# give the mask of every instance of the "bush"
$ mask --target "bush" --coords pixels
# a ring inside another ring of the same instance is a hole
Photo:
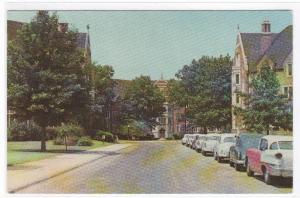
[[[172,137],[168,137],[165,139],[170,140],[174,140],[175,139],[174,136],[170,136]]]
[[[27,141],[31,140],[32,141],[36,140],[40,140],[41,131],[42,129],[32,121],[28,121],[24,122],[13,121],[9,127],[8,130],[8,141]]]
[[[113,134],[109,132],[103,131],[99,130],[101,131],[96,132],[96,134],[95,139],[99,141],[103,141],[102,139],[102,136],[105,136],[105,140],[104,141],[109,142],[114,142],[114,138]]]
[[[71,137],[67,137],[67,146],[72,146],[76,145],[79,139],[79,137],[75,136],[69,136]],[[54,144],[57,145],[65,145],[65,141],[63,137],[57,137],[56,139],[55,137]]]
[[[148,134],[144,136],[140,136],[139,139],[140,140],[154,140],[155,138],[153,134]]]
[[[173,136],[175,140],[177,140],[182,139],[182,135],[176,134],[173,135]]]
[[[93,143],[90,137],[88,136],[84,136],[80,138],[79,139],[77,143],[78,146],[89,146],[93,145]]]

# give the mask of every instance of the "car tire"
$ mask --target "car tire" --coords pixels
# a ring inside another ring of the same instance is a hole
[[[229,161],[229,163],[230,167],[234,167],[234,163],[231,161]]]
[[[218,154],[214,153],[214,160],[218,161],[216,160],[218,160],[217,155]]]
[[[206,156],[206,153],[203,149],[201,152],[203,156]]]
[[[263,174],[264,180],[264,182],[268,185],[272,184],[272,180],[273,178],[266,169]]]
[[[218,156],[217,159],[218,163],[222,163],[222,158]]]
[[[241,169],[239,164],[235,164],[235,169],[236,171],[240,171]]]
[[[252,177],[254,176],[254,171],[252,171],[249,164],[247,162],[246,166],[246,170],[247,176]]]

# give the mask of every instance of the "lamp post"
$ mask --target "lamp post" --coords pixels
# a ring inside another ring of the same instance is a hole
[[[128,131],[127,129],[127,135],[129,141],[129,131],[130,125],[127,126]]]

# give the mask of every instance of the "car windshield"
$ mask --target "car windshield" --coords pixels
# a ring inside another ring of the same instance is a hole
[[[292,141],[279,141],[278,144],[280,149],[285,150],[292,150],[293,149],[293,145]]]
[[[208,138],[207,136],[207,140],[218,140],[218,136],[209,136]]]
[[[223,141],[226,142],[230,142],[235,143],[235,137],[225,137]]]

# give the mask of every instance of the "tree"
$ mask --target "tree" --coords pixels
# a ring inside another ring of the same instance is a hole
[[[99,65],[95,63],[91,63],[85,67],[85,73],[89,81],[89,90],[91,95],[91,99],[89,103],[89,114],[86,118],[85,123],[89,126],[85,126],[90,129],[99,129],[112,131],[111,130],[112,121],[111,123],[112,114],[111,116],[112,107],[116,99],[113,91],[115,83],[114,79],[112,79],[114,72],[113,67],[106,65]]]
[[[230,56],[213,57],[204,56],[197,61],[194,59],[190,65],[185,65],[175,76],[180,79],[185,91],[183,95],[188,104],[187,113],[188,120],[195,125],[202,127],[205,134],[208,128],[219,128],[226,129],[230,128],[231,120],[231,66],[232,64]]]
[[[279,95],[280,88],[280,84],[276,76],[276,74],[268,65],[264,64],[260,69],[258,74],[251,80],[250,86],[252,89],[251,93],[242,95],[245,99],[246,108],[243,109],[235,107],[235,113],[242,115],[243,122],[248,130],[252,131],[261,132],[265,131],[269,135],[271,127],[281,127],[285,129],[291,128],[292,122],[292,113],[286,109],[287,102],[283,95]]]
[[[8,108],[15,112],[16,117],[21,120],[32,120],[42,128],[41,137],[41,151],[46,151],[46,132],[45,128],[48,126],[54,126],[63,122],[68,122],[75,119],[85,107],[88,96],[85,83],[86,81],[83,74],[82,67],[84,60],[83,54],[77,49],[77,33],[71,30],[64,32],[58,30],[58,17],[55,13],[50,16],[47,11],[38,11],[37,14],[31,22],[24,25],[20,31],[18,31],[16,39],[8,44]]]
[[[144,123],[151,129],[157,124],[156,119],[158,117],[166,110],[163,106],[165,100],[163,95],[161,91],[154,84],[151,80],[149,76],[141,76],[136,78],[135,78],[125,91],[124,101],[126,105],[126,110],[125,108],[126,115],[126,119],[133,119]]]
[[[187,130],[187,122],[186,109],[188,105],[188,102],[189,96],[182,82],[183,81],[171,79],[168,83],[167,93],[167,97],[169,104],[174,106],[175,107],[179,107],[184,108],[184,112],[185,130],[185,134]]]
[[[57,132],[57,136],[63,139],[64,141],[65,146],[65,150],[67,151],[68,141],[68,137],[75,136],[81,136],[82,134],[83,129],[79,126],[71,123],[72,124],[66,124],[62,123],[62,125],[55,128],[55,129]]]

